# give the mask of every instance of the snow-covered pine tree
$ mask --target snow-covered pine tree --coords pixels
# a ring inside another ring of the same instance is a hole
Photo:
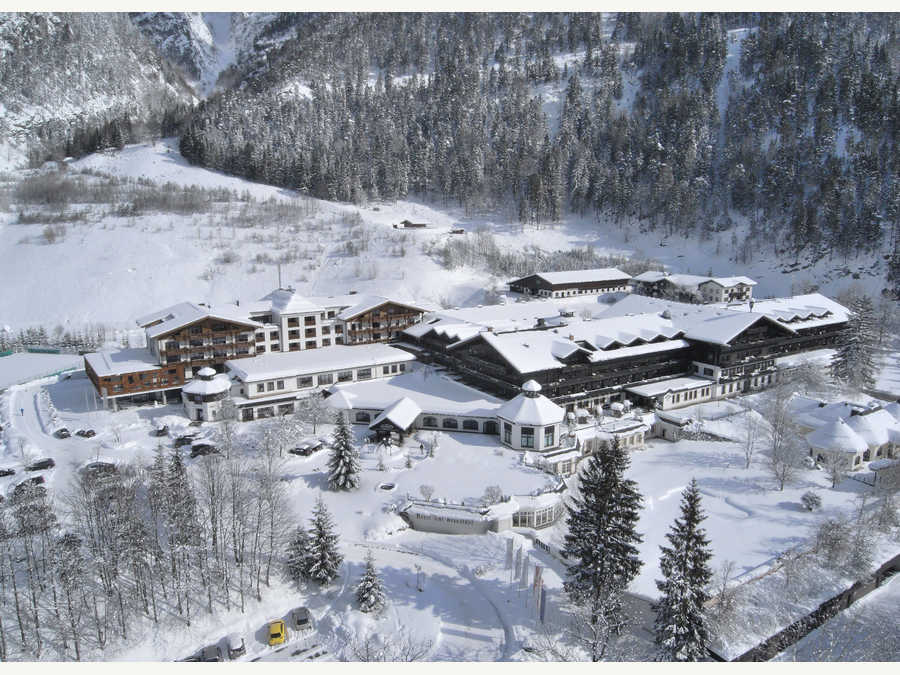
[[[382,583],[377,574],[374,562],[374,556],[370,550],[366,557],[366,569],[356,589],[356,595],[360,610],[365,613],[377,611],[381,609],[385,603],[385,596]]]
[[[332,452],[329,462],[329,486],[334,490],[351,490],[359,487],[359,476],[360,468],[358,450],[354,447],[350,428],[342,412],[338,412],[335,421],[336,427],[333,435]]]
[[[876,369],[874,351],[877,340],[877,330],[875,325],[873,304],[869,296],[857,296],[850,304],[851,311],[843,343],[836,351],[831,361],[831,373],[834,378],[857,389],[868,388],[874,386]]]
[[[309,557],[307,570],[310,578],[322,584],[326,584],[335,578],[343,561],[343,557],[338,550],[338,536],[335,531],[333,519],[320,495],[317,500],[311,521]]]
[[[310,535],[304,527],[298,526],[290,540],[287,547],[286,564],[287,570],[291,579],[298,583],[308,578],[308,573],[310,553]]]
[[[580,496],[567,505],[568,514],[564,551],[567,559],[571,561],[564,586],[571,600],[588,611],[590,627],[589,647],[593,661],[598,661],[604,656],[610,637],[619,633],[625,624],[622,608],[622,595],[641,567],[637,546],[643,538],[636,531],[642,499],[635,482],[624,478],[630,461],[626,451],[615,438],[609,449],[590,457],[580,472]]]
[[[659,649],[659,659],[665,661],[697,661],[705,658],[708,634],[705,624],[704,605],[708,598],[706,589],[712,578],[712,571],[708,565],[711,555],[705,531],[699,524],[706,518],[701,509],[701,499],[696,480],[692,481],[682,495],[681,517],[676,519],[667,537],[671,546],[661,546],[662,553],[660,564],[664,579],[655,581],[663,597],[654,607],[656,614],[656,643]]]

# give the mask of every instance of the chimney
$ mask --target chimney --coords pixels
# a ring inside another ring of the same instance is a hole
[[[572,334],[571,333],[568,337],[569,340],[574,342],[575,340],[575,336]]]

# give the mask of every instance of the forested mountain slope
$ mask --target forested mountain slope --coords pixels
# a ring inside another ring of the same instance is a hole
[[[173,132],[171,120],[195,101],[193,92],[180,75],[135,28],[125,14],[99,13],[1,13],[0,18],[0,149],[5,163],[14,164],[26,153],[36,163],[53,156],[79,155],[99,148]]]
[[[898,47],[896,14],[732,15],[674,14],[479,14],[307,15],[290,38],[268,53],[266,67],[245,70],[241,86],[205,101],[185,131],[180,149],[191,161],[254,179],[304,190],[318,197],[354,202],[414,196],[464,205],[468,210],[508,208],[522,223],[556,221],[567,211],[633,221],[662,233],[709,239],[715,232],[734,231],[733,247],[746,258],[764,253],[801,265],[828,255],[871,254],[881,273],[888,275],[888,258],[896,252],[898,208]],[[547,82],[567,85],[553,120],[538,93]]]

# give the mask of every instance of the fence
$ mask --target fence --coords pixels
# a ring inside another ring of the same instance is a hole
[[[781,631],[731,661],[746,662],[767,661],[798,641],[844,609],[849,607],[858,600],[882,585],[885,579],[900,571],[900,555],[897,555],[880,567],[866,579],[858,581],[841,593],[822,603],[819,607]],[[711,656],[716,660],[724,660],[718,655],[711,652]]]

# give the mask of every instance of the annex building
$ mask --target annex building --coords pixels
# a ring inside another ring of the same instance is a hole
[[[614,268],[600,268],[595,269],[553,272],[539,272],[508,282],[510,291],[538,297],[551,298],[558,298],[619,292],[628,292],[631,276]]]

